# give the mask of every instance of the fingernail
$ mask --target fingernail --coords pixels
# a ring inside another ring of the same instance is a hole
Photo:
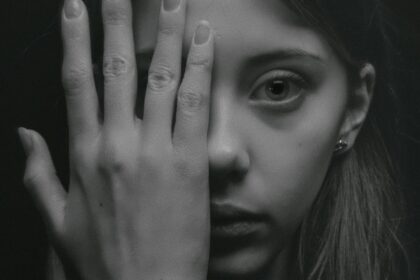
[[[181,0],[164,0],[163,2],[164,10],[167,11],[173,11],[175,10],[180,6]]]
[[[81,15],[82,9],[82,5],[81,0],[66,0],[64,6],[65,15],[68,19],[75,18]]]
[[[202,45],[209,41],[210,35],[210,30],[209,23],[206,21],[202,21],[197,28],[195,33],[194,42],[197,45]]]
[[[22,145],[26,155],[27,156],[29,155],[32,149],[33,144],[32,137],[29,131],[26,129],[22,127],[18,128],[18,134],[20,138]]]

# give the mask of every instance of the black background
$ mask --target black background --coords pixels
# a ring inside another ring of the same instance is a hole
[[[37,130],[46,137],[55,159],[66,156],[66,143],[61,142],[67,130],[62,125],[65,121],[65,106],[60,81],[61,55],[61,46],[59,28],[59,12],[62,1],[42,0],[0,0],[0,123],[1,127],[0,152],[0,279],[43,279],[46,237],[41,220],[33,204],[21,183],[24,157],[16,135],[16,128],[22,126]],[[394,41],[400,55],[396,70],[397,89],[403,103],[400,134],[402,143],[401,161],[402,171],[402,188],[406,197],[407,219],[405,235],[405,244],[410,252],[413,268],[420,267],[420,5],[419,0],[388,0],[389,13],[395,27]],[[100,22],[96,21],[92,23],[93,34],[94,48],[100,49],[99,40],[95,40],[100,31]],[[64,161],[56,161],[58,172],[64,172],[66,168]],[[88,6],[93,9],[97,1],[89,1]],[[100,18],[94,15],[90,18]]]

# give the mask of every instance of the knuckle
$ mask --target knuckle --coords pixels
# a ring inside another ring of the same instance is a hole
[[[62,76],[63,86],[68,90],[75,90],[79,89],[85,85],[90,78],[89,77],[89,71],[87,67],[78,67],[76,68],[69,68],[64,71],[63,72],[63,78]]]
[[[211,70],[212,64],[212,62],[210,58],[206,56],[199,54],[191,54],[187,65],[195,70],[206,72]]]
[[[25,172],[23,179],[24,185],[28,187],[32,187],[41,185],[47,182],[47,176],[45,173],[38,169],[39,170],[32,170]]]
[[[128,72],[130,68],[130,64],[128,59],[123,56],[115,55],[113,56],[108,56],[104,58],[103,67],[103,73],[106,80],[111,80],[124,74]]]
[[[167,36],[180,35],[180,31],[177,25],[169,24],[160,24],[158,28],[158,31],[160,35]]]
[[[130,20],[130,13],[125,4],[120,1],[111,1],[107,0],[109,1],[104,1],[103,14],[103,20],[104,24],[111,25],[122,25],[127,24]]]
[[[127,162],[122,159],[121,157],[115,155],[111,155],[113,156],[108,155],[98,162],[98,170],[99,170],[101,174],[111,175],[112,176],[126,173],[126,172],[129,168]]]
[[[148,86],[154,91],[158,91],[166,89],[171,88],[174,86],[176,80],[176,76],[174,72],[171,68],[167,66],[160,65],[154,67],[149,70],[148,79]]]
[[[24,176],[23,179],[24,185],[28,187],[35,185],[36,185],[39,180],[39,176],[35,174],[27,172]]]
[[[67,44],[71,42],[80,41],[85,37],[85,33],[83,32],[82,28],[77,27],[73,26],[67,22],[64,22],[63,25],[63,35],[64,43],[68,43]]]
[[[187,88],[183,88],[185,89],[180,90],[177,99],[178,97],[178,104],[185,110],[190,111],[194,111],[198,110],[203,107],[206,101],[204,95],[198,91],[189,89]]]
[[[123,174],[127,174],[130,169],[131,164],[127,156],[122,152],[120,150],[116,145],[111,144],[107,144],[103,150],[99,157],[98,164],[98,169],[100,173],[109,176],[113,176]]]

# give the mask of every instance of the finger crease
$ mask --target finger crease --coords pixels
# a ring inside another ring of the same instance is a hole
[[[127,72],[128,70],[128,66],[126,60],[120,57],[114,57],[105,61],[104,62],[104,75],[107,76],[116,77]]]

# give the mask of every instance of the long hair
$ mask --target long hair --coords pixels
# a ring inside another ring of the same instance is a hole
[[[371,63],[376,69],[377,77],[374,95],[369,112],[354,147],[345,154],[333,159],[323,185],[311,209],[302,223],[297,240],[298,247],[296,268],[299,279],[310,280],[333,279],[348,280],[383,280],[406,279],[401,273],[409,271],[407,258],[399,237],[399,231],[404,211],[402,207],[402,196],[398,188],[398,171],[394,164],[398,150],[396,131],[398,124],[398,99],[393,88],[391,68],[393,63],[392,28],[385,19],[387,14],[380,0],[369,0],[339,1],[333,0],[286,0],[287,5],[310,25],[325,36],[342,61],[346,65],[350,83],[354,85],[358,84],[357,75],[363,63]]]
[[[383,280],[406,279],[400,272],[399,256],[403,253],[398,240],[398,231],[401,214],[397,173],[393,164],[395,160],[394,134],[397,123],[397,99],[392,86],[391,59],[393,54],[388,31],[389,27],[385,21],[381,2],[377,0],[356,0],[348,1],[326,0],[284,0],[296,13],[306,20],[309,26],[317,28],[329,41],[347,67],[350,75],[358,71],[362,62],[370,62],[376,67],[377,81],[371,108],[354,148],[342,157],[335,158],[331,165],[324,183],[312,208],[304,220],[299,231],[297,258],[297,271],[300,279],[309,280]],[[51,75],[52,71],[59,73],[60,55],[52,58],[37,49],[51,51],[51,45],[59,53],[59,30],[56,24],[47,42],[35,50],[33,46],[31,51],[44,59],[34,61],[27,59],[22,63],[26,79],[31,78],[31,82],[21,83],[17,77],[13,84],[19,85],[23,100],[30,100],[24,104],[18,100],[13,108],[20,108],[21,116],[15,118],[16,122],[42,131],[52,143],[51,147],[58,163],[58,170],[62,178],[66,178],[66,148],[62,143],[66,141],[66,129],[64,100],[54,89],[62,89],[57,84],[60,79],[57,74]],[[102,53],[99,0],[85,0],[91,13],[93,36],[92,40],[94,61],[99,60]],[[14,257],[19,263],[18,275],[25,275],[32,278],[40,273],[42,265],[36,266],[32,263],[40,263],[44,254],[36,250],[28,257],[24,254]],[[20,234],[21,239],[27,238],[28,230],[38,243],[41,235],[42,244],[46,243],[45,236],[39,233],[34,233],[34,222],[28,226],[27,219],[23,222],[16,234]],[[56,81],[48,91],[40,90],[38,84],[33,81],[42,76],[48,77],[48,81]],[[47,107],[39,104],[54,104],[41,119],[38,112]],[[21,269],[22,259],[31,264],[30,269]],[[14,246],[12,250],[27,253],[28,248],[17,250]],[[50,62],[46,64],[45,57],[50,57]],[[51,114],[59,117],[51,118]]]

